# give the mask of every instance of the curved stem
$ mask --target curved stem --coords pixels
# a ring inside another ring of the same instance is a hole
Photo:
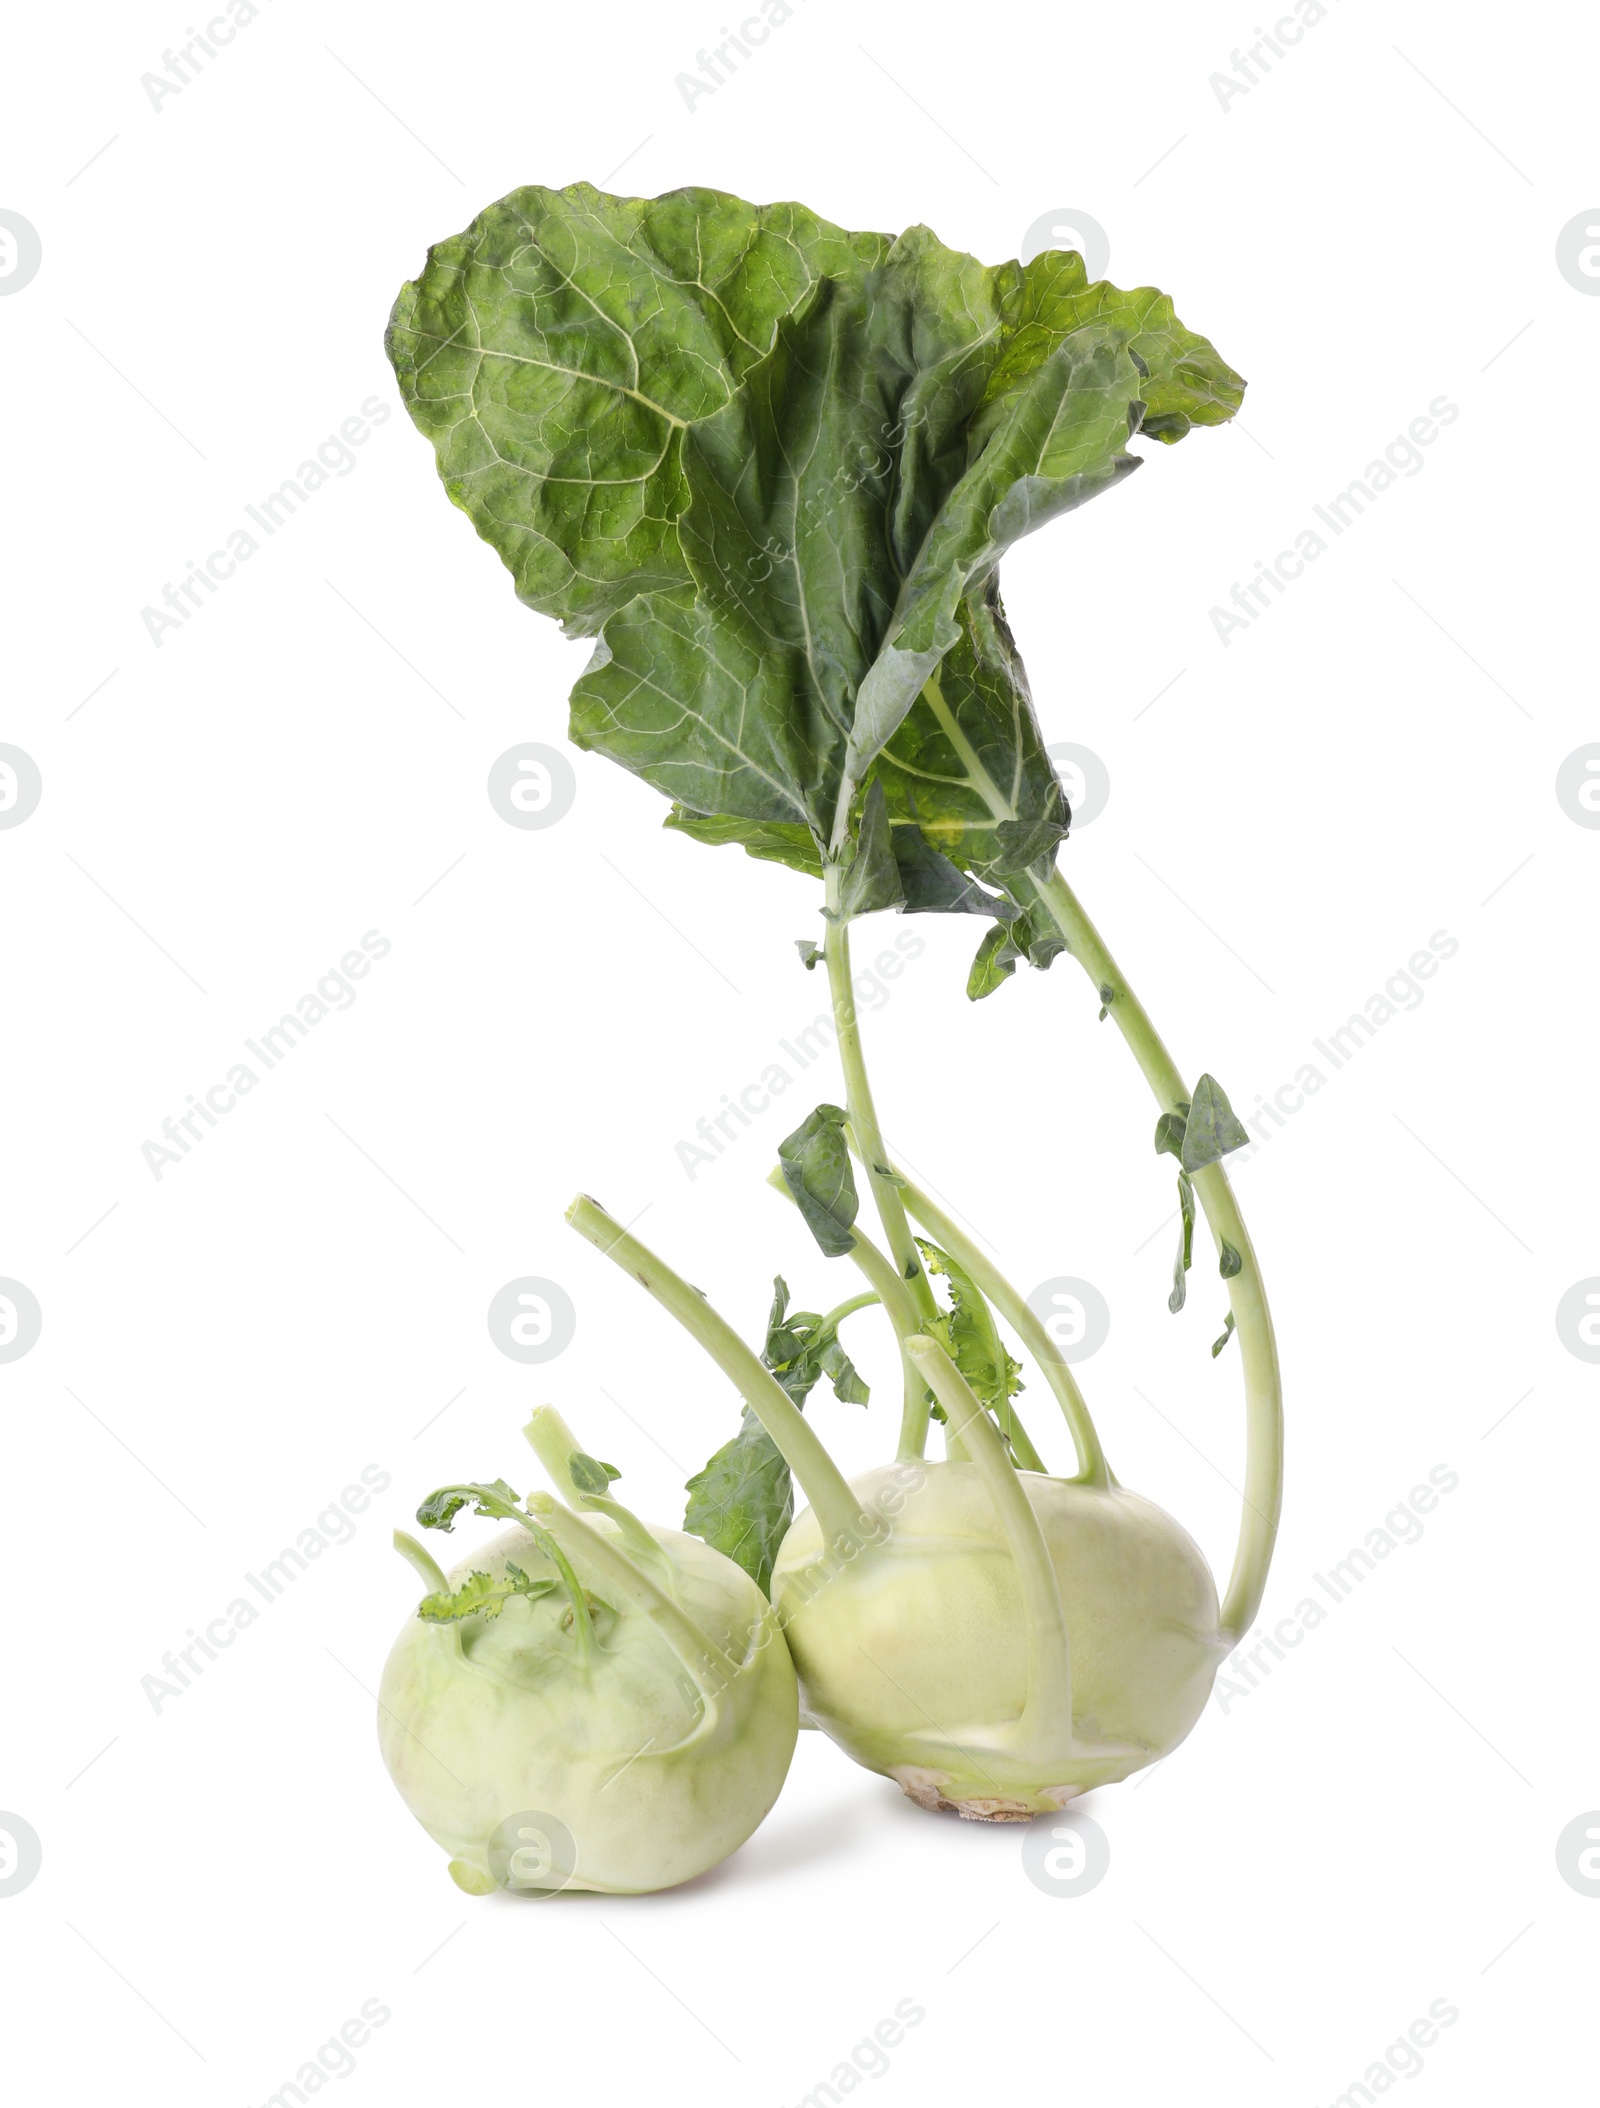
[[[920,1333],[921,1319],[913,1299],[888,1256],[856,1229],[850,1257],[876,1290],[900,1341],[905,1379],[900,1434],[896,1454],[899,1461],[918,1460],[924,1455],[930,1416],[928,1387],[925,1378],[907,1351],[908,1342]]]
[[[971,1455],[963,1438],[947,1417],[943,1431],[945,1460],[952,1463],[962,1463],[972,1461]]]
[[[807,1421],[755,1353],[702,1296],[588,1196],[579,1196],[567,1211],[567,1221],[616,1264],[631,1274],[699,1343],[735,1385],[789,1465],[815,1513],[825,1539],[855,1535],[860,1509],[850,1486]]]
[[[1276,1537],[1282,1498],[1282,1427],[1281,1382],[1272,1323],[1256,1257],[1225,1171],[1219,1162],[1194,1173],[1193,1183],[1219,1251],[1224,1240],[1239,1255],[1241,1269],[1228,1283],[1229,1302],[1239,1337],[1246,1391],[1247,1457],[1240,1536],[1220,1618],[1221,1637],[1233,1644],[1249,1629],[1260,1603]],[[1060,872],[1032,889],[1095,988],[1110,990],[1109,1013],[1128,1044],[1162,1110],[1174,1110],[1190,1096],[1181,1075],[1139,1001]]]
[[[523,1432],[561,1498],[570,1508],[605,1514],[613,1520],[630,1551],[658,1575],[670,1572],[670,1563],[649,1530],[625,1505],[608,1495],[580,1491],[572,1475],[572,1460],[583,1453],[562,1415],[552,1405],[537,1408]]]
[[[603,1586],[646,1614],[660,1630],[707,1702],[715,1700],[738,1673],[739,1664],[718,1645],[629,1558],[626,1553],[581,1516],[562,1508],[552,1498],[542,1519],[553,1537],[563,1541],[566,1554],[599,1571]],[[541,1506],[549,1498],[540,1495]]]
[[[824,951],[848,1113],[890,1252],[924,1319],[937,1316],[937,1305],[920,1260],[894,1175],[890,1171],[866,1069],[854,998],[848,925],[840,913],[841,868],[827,866]]]
[[[910,1213],[963,1270],[1012,1327],[1044,1375],[1063,1411],[1078,1456],[1077,1482],[1103,1488],[1114,1482],[1089,1411],[1069,1366],[1060,1359],[1059,1350],[1042,1321],[986,1254],[960,1230],[956,1223],[909,1179],[902,1176],[901,1191]]]
[[[859,1310],[879,1303],[882,1299],[876,1292],[869,1290],[845,1300],[823,1315],[818,1329],[824,1331],[831,1329],[835,1331],[845,1318]]]
[[[503,1481],[493,1485],[472,1483],[439,1489],[434,1501],[445,1494],[470,1495],[476,1515],[512,1522],[526,1532],[554,1568],[567,1595],[571,1610],[575,1657],[585,1663],[592,1657],[594,1643],[588,1601],[580,1581],[551,1533],[517,1503],[514,1496],[508,1498],[496,1489]]]
[[[987,1411],[940,1345],[924,1335],[907,1342],[907,1350],[947,1413],[950,1435],[966,1448],[994,1504],[1017,1574],[1023,1605],[1027,1669],[1026,1699],[1014,1732],[1017,1741],[1062,1755],[1072,1748],[1071,1675],[1069,1637],[1057,1579],[1040,1523]]]
[[[427,1550],[417,1539],[397,1528],[393,1532],[393,1546],[412,1566],[431,1594],[446,1593],[448,1585],[446,1577],[442,1569]]]
[[[588,1596],[559,1541],[545,1525],[518,1510],[509,1510],[509,1516],[533,1537],[539,1548],[555,1567],[569,1599],[575,1657],[581,1663],[587,1663],[594,1657],[595,1643]]]

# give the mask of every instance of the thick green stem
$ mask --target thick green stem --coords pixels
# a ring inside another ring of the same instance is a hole
[[[910,1213],[962,1269],[1017,1333],[1023,1345],[1041,1369],[1063,1412],[1077,1452],[1079,1483],[1103,1488],[1114,1482],[1082,1393],[1043,1322],[984,1252],[960,1230],[957,1224],[909,1179],[902,1176],[901,1191]]]
[[[695,1338],[734,1384],[782,1453],[815,1513],[825,1539],[858,1534],[859,1503],[813,1429],[755,1353],[702,1296],[588,1196],[579,1196],[567,1211],[567,1221],[616,1264],[631,1275]]]
[[[1229,1283],[1229,1297],[1243,1357],[1247,1410],[1247,1466],[1241,1533],[1221,1616],[1222,1636],[1235,1641],[1252,1623],[1263,1592],[1281,1508],[1282,1454],[1281,1384],[1271,1322],[1257,1263],[1224,1170],[1215,1164],[1195,1175],[1195,1187],[1219,1250],[1224,1239],[1242,1259],[1242,1269]],[[1031,893],[1061,933],[1096,990],[1110,990],[1109,1013],[1126,1039],[1164,1112],[1190,1097],[1173,1061],[1099,935],[1058,872],[1041,885],[1025,879],[1016,882],[1022,899]],[[996,822],[1017,821],[1018,809],[992,777],[941,691],[937,673],[924,685],[923,696]]]
[[[853,989],[848,924],[840,913],[841,868],[832,864],[826,868],[826,907],[823,952],[828,974],[838,1049],[846,1090],[846,1106],[889,1249],[924,1319],[937,1315],[937,1303],[923,1269],[895,1179],[891,1173],[866,1070]]]
[[[1273,1327],[1256,1257],[1224,1168],[1216,1163],[1193,1174],[1194,1186],[1219,1251],[1225,1241],[1241,1259],[1240,1271],[1227,1282],[1230,1305],[1239,1337],[1246,1391],[1247,1459],[1240,1537],[1219,1620],[1222,1638],[1234,1644],[1252,1624],[1263,1593],[1276,1536],[1282,1500],[1282,1428],[1281,1383]],[[1097,991],[1110,989],[1109,1013],[1133,1053],[1162,1110],[1171,1112],[1191,1098],[1181,1075],[1139,1001],[1065,880],[1057,873],[1033,890]]]
[[[921,1336],[907,1343],[907,1349],[947,1413],[950,1435],[965,1447],[993,1502],[1017,1573],[1023,1607],[1027,1669],[1026,1700],[1013,1732],[1016,1744],[1063,1756],[1073,1747],[1069,1637],[1057,1578],[1039,1521],[986,1409],[937,1341]]]
[[[858,1230],[853,1229],[850,1257],[871,1285],[902,1343],[919,1332],[920,1325],[917,1308],[889,1257]]]

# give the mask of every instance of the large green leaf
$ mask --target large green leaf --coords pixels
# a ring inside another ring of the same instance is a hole
[[[778,320],[808,301],[826,272],[853,269],[888,246],[883,237],[848,237],[795,204],[758,208],[718,192],[689,188],[651,201],[613,197],[580,183],[562,191],[527,187],[488,207],[462,234],[433,246],[420,279],[401,288],[385,341],[410,415],[434,445],[446,490],[508,564],[522,600],[585,635],[637,594],[689,582],[675,527],[688,502],[681,461],[682,434],[731,402],[752,366],[772,349]]]
[[[1063,251],[988,269],[915,227],[898,238],[844,232],[794,204],[760,207],[698,188],[644,202],[577,187],[517,191],[439,247],[397,301],[387,342],[408,410],[434,445],[447,490],[511,568],[520,598],[598,642],[572,697],[572,737],[638,773],[729,840],[804,868],[799,842],[841,856],[872,773],[883,782],[890,814],[964,869],[999,884],[1051,854],[1066,817],[995,589],[998,558],[1022,534],[1116,484],[1139,464],[1126,442],[1138,430],[1168,442],[1233,414],[1243,385],[1205,340],[1182,328],[1163,294],[1087,284],[1081,258]]]

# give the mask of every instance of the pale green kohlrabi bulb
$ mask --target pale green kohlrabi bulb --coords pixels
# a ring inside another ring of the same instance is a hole
[[[397,1638],[382,1675],[378,1724],[383,1760],[408,1807],[450,1858],[450,1873],[464,1890],[648,1892],[686,1881],[716,1865],[751,1835],[777,1799],[797,1741],[797,1684],[785,1643],[761,1590],[731,1561],[692,1536],[644,1526],[607,1496],[586,1497],[580,1470],[596,1471],[551,1413],[534,1446],[570,1459],[582,1517],[531,1496],[532,1513],[438,1582]],[[510,1487],[449,1488],[418,1512],[426,1523],[477,1498],[477,1513],[521,1516]]]
[[[810,1508],[794,1521],[779,1552],[771,1589],[811,1717],[861,1765],[895,1779],[917,1803],[985,1820],[1020,1820],[1057,1808],[1092,1786],[1113,1782],[1167,1754],[1185,1737],[1203,1709],[1222,1656],[1215,1583],[1201,1552],[1182,1528],[1153,1503],[1116,1486],[1089,1486],[1025,1471],[1016,1475],[1040,1526],[1066,1624],[1066,1660],[1044,1665],[1065,1675],[1066,1702],[1023,1719],[1029,1684],[1030,1612],[1007,1533],[976,1464],[920,1461],[883,1467],[850,1482],[863,1516],[882,1518],[881,1528],[847,1556],[825,1546]]]

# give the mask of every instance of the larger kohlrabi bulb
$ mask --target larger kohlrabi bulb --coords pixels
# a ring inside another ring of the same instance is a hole
[[[781,1545],[772,1588],[811,1717],[861,1765],[892,1778],[919,1804],[986,1820],[1019,1820],[1057,1808],[1089,1787],[1117,1780],[1165,1755],[1189,1733],[1204,1705],[1223,1654],[1214,1581],[1198,1546],[1160,1507],[1119,1487],[1093,1487],[1024,1471],[1017,1475],[1042,1531],[1060,1594],[1069,1643],[1070,1710],[1030,1740],[1017,1736],[1027,1689],[1028,1618],[1014,1560],[989,1491],[971,1462],[887,1466],[850,1482],[864,1516],[882,1518],[881,1528],[852,1551],[824,1544],[811,1509],[798,1516]]]

